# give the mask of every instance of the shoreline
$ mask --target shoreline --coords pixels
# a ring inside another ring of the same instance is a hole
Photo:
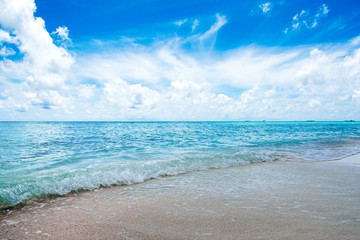
[[[360,166],[360,153],[340,160],[317,162],[287,162],[277,161],[264,164],[252,164],[222,169],[193,172],[157,179],[149,180],[139,184],[109,187],[75,193],[30,204],[17,208],[3,210],[0,215],[0,239],[183,239],[309,239],[357,239],[360,234],[360,188],[358,184],[360,177],[359,169],[353,166]]]
[[[19,209],[24,207],[35,203],[39,203],[60,197],[60,198],[65,197],[69,197],[73,195],[79,194],[83,192],[90,192],[108,188],[130,186],[146,183],[148,181],[156,180],[169,177],[174,177],[186,174],[201,172],[205,172],[209,171],[225,169],[234,168],[250,165],[257,164],[263,164],[280,161],[286,162],[289,161],[294,162],[292,161],[301,162],[310,162],[305,160],[298,160],[292,159],[294,160],[279,160],[255,162],[251,162],[244,164],[231,165],[226,167],[212,167],[205,169],[195,170],[191,170],[174,174],[166,174],[156,177],[152,177],[141,182],[135,182],[128,184],[124,184],[118,185],[120,184],[104,185],[100,184],[100,186],[96,188],[90,189],[85,189],[81,188],[76,190],[72,190],[65,194],[54,194],[54,193],[38,195],[34,195],[28,199],[24,202],[20,202],[14,205],[6,205],[4,206],[0,205],[0,214],[2,210],[3,211]],[[337,161],[337,159],[333,160],[328,161]]]
[[[39,203],[60,197],[60,198],[67,197],[89,191],[95,191],[108,188],[130,186],[146,183],[148,181],[160,179],[168,177],[173,177],[185,174],[218,170],[224,169],[241,167],[249,165],[258,164],[264,164],[274,162],[301,162],[305,163],[314,162],[340,162],[354,164],[355,166],[360,165],[360,153],[356,153],[346,157],[330,160],[322,160],[314,161],[294,159],[290,160],[277,160],[266,162],[268,161],[262,162],[251,162],[247,164],[242,164],[234,165],[226,167],[218,168],[211,168],[199,170],[193,170],[179,173],[171,175],[165,174],[160,176],[147,179],[141,182],[136,182],[128,184],[121,184],[123,185],[114,184],[107,186],[102,184],[98,187],[93,189],[81,189],[73,190],[65,194],[43,194],[39,196],[37,195],[32,196],[32,197],[24,202],[21,202],[17,204],[8,206],[9,205],[0,205],[0,213],[3,211],[19,209],[24,207],[35,203]]]
[[[332,161],[335,162],[341,163],[354,165],[356,166],[360,166],[360,153],[356,153],[358,154],[355,154],[348,156],[347,157]]]

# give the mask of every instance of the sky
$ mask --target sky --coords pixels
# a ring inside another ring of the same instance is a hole
[[[247,0],[185,0],[181,1],[147,0],[120,1],[114,0],[0,0],[0,120],[5,121],[147,121],[258,120],[360,120],[360,2],[356,0],[271,0],[267,1]]]

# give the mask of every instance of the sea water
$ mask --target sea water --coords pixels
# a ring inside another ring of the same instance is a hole
[[[139,183],[148,179],[213,168],[222,168],[259,162],[266,162],[279,160],[296,161],[313,161],[332,160],[348,156],[360,152],[360,122],[355,122],[0,122],[0,208],[14,205],[25,202],[31,198],[45,196],[50,194],[61,195],[74,191],[98,188],[104,186]]]

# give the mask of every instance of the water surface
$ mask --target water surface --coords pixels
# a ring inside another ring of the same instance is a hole
[[[34,196],[40,196],[44,194],[65,194],[74,190],[89,189],[116,184],[130,184],[165,175],[174,175],[185,172],[203,170],[211,168],[223,168],[237,165],[278,160],[298,160],[313,161],[337,159],[360,152],[360,123],[356,122],[0,122],[0,206],[11,206],[25,201]]]

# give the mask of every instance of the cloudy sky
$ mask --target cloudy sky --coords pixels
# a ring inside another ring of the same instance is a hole
[[[103,0],[0,0],[0,120],[264,120],[329,120],[360,119],[360,2],[353,0],[272,0],[268,1],[246,0],[187,0],[179,1],[157,0],[135,0],[131,1]]]

